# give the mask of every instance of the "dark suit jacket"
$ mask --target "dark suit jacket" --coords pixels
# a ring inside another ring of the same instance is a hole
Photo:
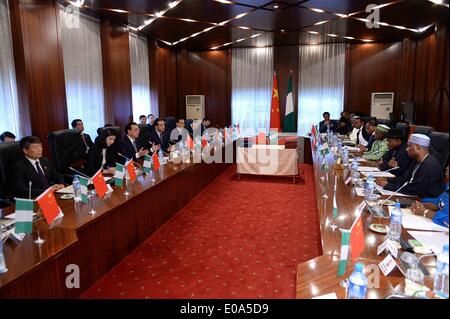
[[[86,169],[88,176],[92,176],[101,168],[102,160],[103,160],[102,149],[101,149],[95,145],[89,149],[87,157]],[[106,153],[106,163],[104,169],[115,167],[117,159],[116,158],[115,149],[113,145],[111,147],[107,148]]]
[[[91,138],[88,134],[82,134],[85,138],[86,145],[81,139],[79,142],[78,147],[76,147],[76,151],[74,151],[74,153],[71,159],[73,162],[81,161],[85,161],[87,158],[87,151],[86,144],[89,148],[93,147],[94,144]]]
[[[29,182],[30,180],[32,183],[32,196],[33,198],[37,197],[43,193],[46,189],[42,183],[36,170],[34,166],[24,157],[23,157],[14,164],[14,177],[12,183],[12,185],[14,196],[22,198],[28,198]],[[64,184],[63,178],[57,172],[53,165],[49,161],[48,159],[43,157],[39,160],[44,173],[47,178],[50,185],[60,184]]]
[[[324,120],[319,123],[319,132],[322,133],[327,133],[327,125],[326,125]],[[329,124],[330,128],[331,133],[332,132],[336,131],[338,127],[336,122],[332,120],[331,119]]]
[[[415,161],[409,157],[406,151],[407,145],[406,143],[402,143],[398,148],[394,150],[390,150],[384,155],[382,159],[383,163],[381,164],[379,168],[384,171],[393,168],[388,165],[389,161],[395,157],[399,168],[390,172],[396,176],[401,176],[408,171],[411,166]]]
[[[162,133],[162,141],[159,137],[159,136],[156,131],[151,132],[150,135],[149,139],[153,144],[157,145],[161,145],[161,150],[162,148],[163,152],[167,152],[169,147],[169,141],[170,137],[168,133]]]
[[[118,147],[118,151],[124,156],[135,161],[137,160],[136,156],[136,152],[128,136],[124,136],[119,142]],[[147,145],[139,138],[138,138],[134,141],[136,141],[137,151],[138,151],[142,148],[146,149]],[[127,161],[122,157],[117,155],[117,159],[119,163],[123,164]]]

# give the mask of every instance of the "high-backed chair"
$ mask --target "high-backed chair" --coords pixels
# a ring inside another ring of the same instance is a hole
[[[392,125],[392,121],[388,119],[378,119],[378,124],[382,124],[392,128],[393,127]]]
[[[99,128],[97,129],[97,133],[98,135],[102,135],[103,133],[104,132],[108,130],[114,135],[116,136],[116,141],[120,140],[122,136],[121,135],[121,128],[118,126],[113,126],[109,127],[105,127]]]
[[[168,118],[165,118],[166,125],[165,123],[166,128],[166,132],[170,134],[172,131],[172,130],[176,128],[176,119],[173,117],[167,117]]]
[[[2,199],[5,201],[12,200],[12,196],[10,184],[10,182],[14,173],[13,167],[14,163],[18,161],[23,155],[23,153],[19,146],[19,142],[12,142],[10,143],[0,143],[0,200]]]
[[[432,132],[430,138],[431,142],[430,145],[430,152],[440,163],[443,169],[445,169],[446,165],[448,164],[449,154],[449,133],[439,132]]]
[[[83,163],[86,159],[86,153],[84,147],[84,143],[81,137],[80,131],[76,129],[71,130],[63,130],[49,133],[48,140],[52,155],[52,162],[58,172],[63,175],[67,174],[71,175],[72,173],[68,168],[75,163],[78,168],[82,167]]]
[[[397,123],[395,127],[396,128],[401,130],[403,135],[404,139],[407,139],[409,135],[409,129],[410,131],[409,124],[405,123]]]
[[[139,137],[141,137],[142,138],[148,136],[149,132],[149,127],[145,124],[138,124],[139,130],[140,128]]]
[[[433,127],[427,126],[423,126],[417,125],[414,130],[414,134],[422,134],[426,135],[430,137],[432,132],[436,131],[435,130]]]

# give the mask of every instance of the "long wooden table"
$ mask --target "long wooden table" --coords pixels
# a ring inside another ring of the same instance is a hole
[[[353,271],[355,262],[359,262],[365,265],[378,265],[386,256],[385,254],[377,255],[377,248],[385,239],[385,235],[376,233],[369,229],[369,225],[374,222],[385,224],[389,224],[389,219],[374,218],[366,209],[362,215],[364,227],[365,241],[365,249],[357,261],[349,260],[345,275],[338,277],[338,270],[341,242],[341,229],[350,229],[356,217],[355,210],[364,198],[356,195],[352,183],[345,185],[344,181],[350,174],[349,170],[334,165],[333,154],[327,155],[326,160],[329,167],[325,170],[321,168],[324,157],[312,149],[312,155],[314,170],[316,195],[320,226],[323,255],[298,265],[297,272],[296,297],[300,299],[309,299],[335,292],[338,298],[345,298],[345,290],[341,285],[341,281],[349,277]],[[397,267],[387,278],[380,272],[380,288],[369,288],[367,297],[375,299],[385,298],[394,292],[404,292],[404,276]],[[424,258],[422,261],[432,275],[425,278],[425,284],[431,289],[435,262],[435,258]],[[336,175],[338,179],[336,197],[338,216],[334,222],[337,227],[331,227],[333,223],[333,195]],[[403,229],[402,237],[407,238],[412,237]],[[375,166],[377,163],[364,163],[365,166]],[[364,267],[367,276],[369,267]],[[324,197],[325,193],[329,198]]]
[[[42,219],[33,226],[39,228],[45,243],[41,246],[32,243],[37,237],[36,232],[26,236],[23,242],[15,243],[8,241],[4,248],[8,272],[0,275],[0,298],[74,298],[79,296],[123,259],[182,208],[214,179],[227,169],[232,164],[218,163],[208,164],[202,163],[165,164],[155,175],[156,182],[152,182],[150,176],[140,176],[137,181],[130,185],[130,196],[125,197],[122,189],[115,188],[113,193],[103,200],[94,199],[93,206],[97,213],[93,216],[88,213],[89,209],[88,205],[74,205],[74,200],[66,201],[58,200],[65,216],[50,228]],[[66,285],[66,278],[71,274],[66,271],[68,265],[77,265],[80,270],[80,288],[69,289]],[[0,211],[0,217],[12,213],[15,209],[11,207]],[[227,147],[235,148],[236,143],[229,143]],[[224,159],[225,152],[221,152]]]

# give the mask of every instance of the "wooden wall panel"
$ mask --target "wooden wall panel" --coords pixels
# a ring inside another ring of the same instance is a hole
[[[128,122],[132,121],[133,110],[132,109],[132,92],[130,58],[129,35],[126,29],[120,26],[114,24],[109,21],[102,21],[101,26],[101,40],[102,48],[103,70],[104,91],[105,101],[105,112],[107,122],[124,127]]]
[[[31,133],[41,138],[45,152],[48,156],[47,134],[52,131],[63,129],[68,127],[64,72],[61,47],[57,24],[57,8],[53,0],[26,0],[14,1],[10,1],[13,46],[17,76],[19,99],[22,107],[28,107],[31,118]]]

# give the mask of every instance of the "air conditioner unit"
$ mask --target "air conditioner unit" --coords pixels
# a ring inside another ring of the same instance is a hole
[[[389,114],[393,112],[394,96],[394,92],[384,92],[380,93],[372,93],[371,106],[371,116],[380,119],[390,119]]]
[[[205,96],[203,95],[186,95],[186,119],[190,119],[194,120],[201,119],[205,118]]]

